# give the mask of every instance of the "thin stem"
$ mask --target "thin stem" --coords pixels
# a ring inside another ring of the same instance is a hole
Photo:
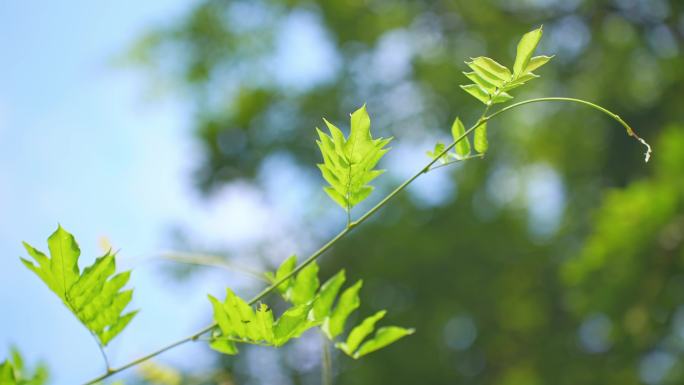
[[[571,102],[585,105],[606,114],[619,123],[626,129],[628,135],[633,137],[646,147],[646,151],[644,154],[646,163],[649,160],[652,152],[651,146],[646,141],[636,134],[633,128],[623,120],[620,116],[605,108],[591,102],[575,98],[561,97],[545,97],[541,98],[536,98],[523,101],[509,105],[485,117],[485,121],[507,111],[527,104],[541,102],[552,101]]]
[[[98,348],[101,354],[104,361],[106,367],[106,371],[108,372],[112,370],[109,361],[108,357],[104,349],[104,348],[97,338],[93,333],[91,333],[96,340]]]
[[[484,154],[474,154],[476,155],[471,155],[458,159],[446,162],[435,166],[430,168],[428,171],[432,171],[442,167],[445,167],[453,164],[462,162],[468,160],[478,158],[484,158]]]
[[[346,227],[306,259],[291,272],[264,289],[248,302],[251,306],[262,299],[284,282],[296,274],[318,258],[338,241],[357,226],[364,222],[378,211],[393,198],[420,176],[430,171],[431,167],[442,157],[446,154],[478,127],[493,118],[509,110],[526,104],[545,101],[568,101],[587,105],[609,115],[620,123],[626,128],[629,135],[635,137],[647,147],[646,161],[650,155],[651,150],[649,145],[634,133],[630,126],[617,115],[604,108],[589,102],[578,99],[555,97],[532,99],[513,104],[486,116],[490,106],[486,107],[485,111],[475,124],[468,129],[412,176],[397,187],[358,219],[354,221],[350,221]],[[214,328],[217,324],[212,324],[192,335],[172,343],[158,350],[128,363],[118,368],[112,369],[106,373],[84,384],[85,385],[92,385],[115,374],[138,364],[178,346],[190,341],[194,341]]]
[[[226,261],[225,259],[215,255],[180,252],[167,252],[159,255],[158,259],[166,260],[179,263],[222,268],[231,271],[243,273],[261,281],[271,283],[262,273],[244,266]]]
[[[321,332],[322,344],[321,369],[321,381],[322,385],[333,385],[333,376],[332,359],[330,349],[330,342],[326,336]]]

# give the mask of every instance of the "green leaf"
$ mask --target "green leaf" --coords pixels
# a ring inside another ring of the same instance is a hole
[[[294,283],[292,287],[291,298],[293,304],[298,305],[307,303],[313,299],[319,286],[318,274],[319,268],[316,263],[311,263],[300,271],[297,275]]]
[[[281,316],[275,323],[273,331],[274,331],[274,342],[275,346],[281,346],[302,332],[302,327],[307,325],[307,316],[310,309],[310,305],[298,305],[290,308],[286,311]]]
[[[385,347],[406,336],[413,334],[415,330],[394,326],[390,326],[381,328],[380,328],[372,339],[367,341],[354,353],[353,358],[357,359],[361,357]]]
[[[445,163],[448,161],[448,157],[446,153],[440,156],[444,151],[446,147],[445,143],[437,142],[434,147],[434,151],[427,151],[426,154],[432,159],[436,159],[439,155],[439,159],[441,163]]]
[[[488,81],[476,72],[463,72],[464,75],[474,83],[482,88],[489,94],[495,92],[498,87],[497,85]],[[496,81],[501,85],[503,84]]]
[[[545,64],[549,61],[554,57],[554,55],[550,56],[546,56],[542,55],[540,56],[532,57],[529,62],[525,69],[525,73],[529,73],[537,69]]]
[[[323,325],[323,332],[331,339],[333,339],[344,331],[344,327],[347,319],[350,314],[359,307],[360,301],[358,293],[364,283],[361,279],[352,286],[346,289],[341,295],[330,317],[327,317]]]
[[[363,320],[363,322],[354,328],[352,330],[348,336],[346,342],[335,345],[347,354],[352,357],[354,352],[359,346],[364,339],[374,331],[375,325],[379,320],[385,316],[386,310],[382,310]]]
[[[317,143],[323,158],[323,163],[317,165],[322,175],[330,186],[324,188],[327,194],[344,209],[348,211],[354,206],[368,197],[374,188],[368,184],[381,174],[384,170],[376,170],[375,167],[379,161],[389,149],[384,147],[391,141],[391,138],[385,138],[373,139],[370,131],[370,120],[365,105],[351,115],[351,125],[349,137],[345,139],[340,129],[328,121],[323,119],[331,135],[324,134],[320,129],[316,129],[319,136]]]
[[[14,369],[10,362],[6,359],[0,366],[0,385],[17,385],[17,381],[15,376]]]
[[[316,299],[313,304],[313,315],[314,321],[318,322],[323,321],[326,317],[330,315],[330,311],[340,289],[346,279],[344,270],[340,270],[338,273],[326,281],[321,287]]]
[[[466,135],[465,137],[455,144],[455,151],[458,158],[463,158],[468,156],[471,152],[470,144],[469,140]],[[451,131],[454,142],[460,138],[465,135],[465,128],[461,120],[457,117],[452,125]]]
[[[505,92],[500,92],[494,96],[492,102],[492,104],[504,103],[514,98],[512,96]]]
[[[233,341],[225,339],[214,339],[209,344],[212,349],[224,354],[231,355],[235,355],[239,352],[236,345]]]
[[[513,68],[513,73],[516,78],[520,75],[524,73],[537,46],[543,34],[543,28],[541,27],[523,35],[517,47],[517,52],[515,62]]]
[[[296,255],[292,255],[283,262],[278,268],[274,277],[273,282],[278,282],[293,272],[296,266]],[[290,295],[289,292],[294,282],[294,277],[290,277],[282,283],[277,287],[278,291],[288,300]]]
[[[467,92],[479,100],[486,105],[491,104],[491,100],[490,96],[485,89],[475,84],[470,84],[468,85],[461,85],[460,87]]]
[[[512,77],[511,70],[492,59],[487,57],[481,56],[470,60],[472,61],[466,63],[479,75],[488,82],[498,87],[505,82],[510,81]]]
[[[256,325],[259,331],[261,337],[266,343],[273,344],[275,340],[273,328],[274,322],[273,314],[266,304],[261,304],[258,309],[256,313]]]
[[[37,264],[22,258],[24,265],[33,272],[53,291],[88,330],[95,335],[100,345],[105,346],[124,329],[137,313],[137,311],[122,314],[132,299],[133,290],[120,291],[130,279],[130,271],[114,275],[116,270],[114,254],[108,253],[98,259],[90,266],[79,272],[78,263],[80,249],[73,236],[59,225],[57,230],[48,239],[48,247],[50,251],[50,258],[40,251],[25,242],[24,247]]]
[[[474,148],[478,153],[483,154],[488,150],[487,129],[487,124],[488,123],[484,122],[475,129],[474,134]]]

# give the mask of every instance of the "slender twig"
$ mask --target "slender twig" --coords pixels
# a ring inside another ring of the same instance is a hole
[[[532,99],[516,103],[501,109],[487,116],[489,105],[475,124],[468,129],[437,155],[411,177],[398,186],[373,207],[356,220],[350,222],[347,226],[290,272],[264,289],[248,302],[251,306],[262,299],[284,282],[313,262],[338,241],[357,226],[364,222],[382,208],[393,198],[420,176],[428,172],[435,163],[452,149],[462,140],[479,126],[508,110],[530,103],[546,101],[565,101],[585,104],[607,114],[617,121],[626,128],[629,135],[635,137],[647,147],[646,161],[650,155],[651,150],[649,145],[634,132],[629,125],[617,115],[606,109],[589,102],[578,99],[555,97]],[[194,341],[214,328],[217,324],[212,324],[194,334],[172,343],[158,350],[130,362],[120,367],[112,369],[106,373],[85,383],[84,385],[91,385],[176,347],[190,341]]]
[[[234,271],[248,275],[256,279],[269,283],[270,282],[262,273],[247,267],[228,261],[225,259],[215,255],[181,252],[166,252],[161,254],[156,258],[179,263],[196,265],[222,268],[230,271]]]
[[[509,105],[485,117],[486,121],[500,114],[523,105],[533,103],[551,101],[570,102],[582,104],[590,107],[604,113],[622,125],[626,130],[628,135],[633,137],[646,147],[646,152],[644,153],[645,159],[645,163],[649,161],[652,151],[651,146],[646,141],[636,134],[635,130],[624,121],[620,116],[605,108],[591,102],[575,98],[561,97],[544,97],[540,98],[536,98],[523,101]]]
[[[462,161],[470,160],[476,158],[484,158],[484,154],[473,154],[475,155],[471,155],[458,159],[457,159],[440,164],[430,168],[428,171],[431,171],[454,164],[464,162]]]
[[[322,348],[321,365],[321,381],[322,385],[333,385],[333,376],[332,359],[330,349],[330,342],[327,337],[322,332],[321,334],[322,343],[321,350]]]

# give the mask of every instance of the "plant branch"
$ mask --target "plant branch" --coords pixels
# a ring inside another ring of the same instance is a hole
[[[321,333],[322,343],[321,350],[322,348],[321,365],[321,385],[333,385],[333,378],[332,359],[330,349],[330,342],[326,336]]]
[[[485,111],[475,124],[468,129],[412,176],[397,187],[358,219],[350,222],[346,227],[312,254],[288,274],[264,289],[249,301],[248,305],[253,305],[273,291],[281,284],[296,274],[318,258],[354,228],[364,222],[382,208],[393,198],[420,176],[430,171],[432,166],[442,157],[446,154],[478,127],[493,118],[507,111],[529,103],[548,101],[567,101],[587,105],[610,116],[626,128],[629,135],[634,137],[647,147],[646,160],[648,160],[652,149],[644,140],[637,136],[633,129],[617,115],[604,108],[587,101],[572,98],[550,97],[526,100],[505,107],[487,116],[489,106],[486,107]],[[192,335],[184,338],[117,368],[112,369],[100,376],[83,384],[92,385],[117,373],[134,366],[187,342],[194,341],[214,328],[217,324],[212,324]]]
[[[645,163],[649,161],[652,151],[651,146],[646,141],[636,134],[633,128],[626,123],[620,116],[605,108],[591,102],[575,98],[561,97],[545,97],[541,98],[536,98],[527,100],[512,104],[500,109],[483,119],[488,120],[500,114],[512,109],[528,104],[540,102],[554,101],[578,103],[588,106],[609,116],[623,126],[626,130],[629,136],[633,137],[646,147],[646,152],[644,153],[645,159]]]

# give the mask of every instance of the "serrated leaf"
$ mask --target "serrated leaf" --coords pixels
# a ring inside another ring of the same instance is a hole
[[[469,139],[466,135],[465,137],[455,144],[455,151],[458,158],[463,158],[470,155],[471,151]],[[454,141],[455,141],[462,137],[465,133],[465,128],[461,120],[457,117],[452,125],[451,131]]]
[[[323,332],[331,339],[333,339],[344,331],[345,324],[348,317],[351,313],[359,307],[360,301],[358,293],[364,283],[361,279],[352,286],[346,289],[341,295],[330,317],[327,317],[323,325]]]
[[[408,335],[414,334],[415,330],[394,326],[380,328],[372,339],[365,342],[354,354],[353,358],[357,359],[368,354],[387,346]]]
[[[554,55],[550,56],[540,55],[541,56],[532,57],[529,62],[525,69],[525,73],[529,73],[537,69],[545,64],[549,61],[554,57]]]
[[[256,313],[256,324],[262,339],[267,343],[273,344],[275,339],[273,330],[274,320],[272,312],[266,304],[261,304],[259,308]]]
[[[314,299],[315,294],[319,287],[318,273],[319,269],[317,263],[311,263],[299,272],[292,287],[291,298],[292,303],[296,305],[305,304]]]
[[[342,270],[326,281],[321,287],[316,299],[313,304],[313,317],[314,321],[319,322],[324,320],[324,318],[330,315],[330,311],[340,289],[346,279],[344,270]]]
[[[488,150],[487,127],[487,123],[485,122],[475,128],[474,135],[474,148],[478,153],[483,154]]]
[[[513,73],[515,77],[517,77],[525,72],[526,67],[527,67],[534,52],[543,34],[543,28],[541,27],[523,35],[517,47],[516,59],[513,68]]]
[[[340,349],[344,351],[347,355],[352,356],[364,339],[374,331],[376,323],[385,316],[386,310],[382,310],[363,320],[359,325],[352,329],[352,330],[348,336],[346,342],[338,344]]]
[[[324,161],[318,167],[323,177],[330,186],[324,188],[325,192],[344,209],[348,211],[354,206],[368,197],[373,190],[369,183],[383,172],[382,170],[375,170],[375,166],[389,149],[385,147],[392,139],[386,138],[373,139],[370,130],[370,120],[365,105],[351,115],[351,125],[349,137],[345,138],[340,129],[325,119],[323,119],[331,135],[323,133],[320,129],[316,128],[319,138],[317,142]]]
[[[470,84],[468,85],[460,85],[461,88],[486,105],[491,104],[491,100],[490,96],[485,89],[475,84]]]
[[[80,250],[73,236],[59,225],[57,230],[48,238],[48,247],[50,251],[50,258],[40,251],[25,242],[24,247],[38,265],[22,258],[24,265],[36,274],[63,302],[67,307],[96,338],[101,345],[105,346],[124,329],[137,312],[122,314],[132,298],[132,290],[120,291],[129,280],[130,272],[116,274],[115,255],[108,253],[98,259],[90,266],[79,272],[78,263]]]

